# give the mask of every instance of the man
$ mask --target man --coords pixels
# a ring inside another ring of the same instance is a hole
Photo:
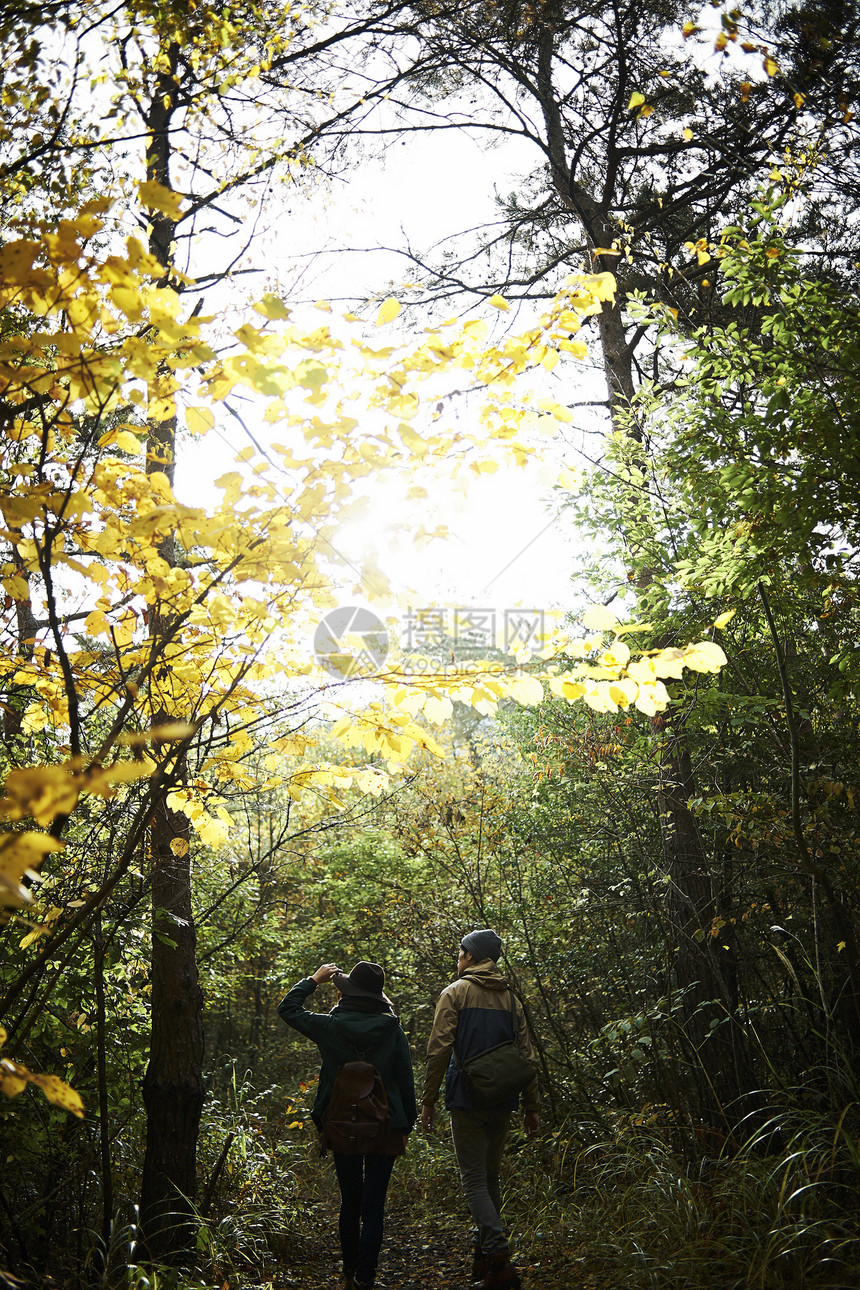
[[[473,1277],[476,1290],[520,1290],[520,1277],[510,1260],[510,1249],[500,1215],[500,1164],[510,1116],[517,1107],[517,1098],[481,1111],[473,1106],[465,1079],[458,1066],[494,1046],[515,1039],[527,1060],[534,1062],[523,1011],[496,964],[502,949],[500,937],[492,929],[476,929],[462,939],[457,964],[458,979],[441,992],[428,1045],[421,1123],[425,1132],[433,1132],[434,1109],[443,1077],[446,1081],[445,1106],[450,1111],[453,1142],[465,1195],[476,1229],[473,1239]],[[529,1137],[539,1131],[537,1077],[523,1092],[524,1129]]]

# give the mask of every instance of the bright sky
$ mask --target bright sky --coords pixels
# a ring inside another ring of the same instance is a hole
[[[544,443],[531,465],[476,477],[466,491],[444,486],[425,502],[405,501],[406,484],[382,483],[374,491],[369,516],[344,528],[336,545],[344,557],[344,585],[355,586],[354,568],[360,568],[371,556],[413,607],[470,606],[502,611],[515,606],[546,610],[571,605],[570,570],[572,548],[582,541],[571,530],[570,519],[547,509],[561,467],[576,458],[569,445]],[[495,218],[494,188],[507,193],[517,182],[516,174],[538,163],[536,150],[516,141],[486,149],[461,132],[411,136],[404,145],[395,145],[381,164],[363,165],[346,180],[313,190],[303,212],[293,206],[287,241],[282,232],[269,238],[262,253],[273,262],[303,266],[304,275],[296,285],[296,294],[305,300],[395,295],[408,302],[401,283],[411,275],[404,257],[371,248],[403,246],[407,239],[418,249]],[[549,393],[561,402],[604,397],[603,377],[584,361],[577,372],[579,389],[569,389],[573,361],[562,364],[563,378],[554,378]],[[452,539],[413,546],[403,529],[447,525]],[[186,451],[178,485],[199,480],[202,461]],[[246,445],[238,427],[221,426],[221,435],[238,449]],[[582,428],[596,429],[596,416],[585,410]],[[230,455],[225,441],[223,470],[230,469]],[[512,328],[527,325],[511,312]],[[341,248],[361,248],[360,253],[346,253]],[[315,258],[321,247],[330,254]],[[570,440],[580,442],[578,428]]]

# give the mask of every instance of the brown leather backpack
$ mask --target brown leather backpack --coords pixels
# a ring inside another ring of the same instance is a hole
[[[324,1116],[321,1142],[322,1148],[345,1154],[366,1154],[379,1151],[386,1139],[388,1127],[388,1097],[379,1072],[375,1066],[363,1059],[344,1063],[338,1071]]]

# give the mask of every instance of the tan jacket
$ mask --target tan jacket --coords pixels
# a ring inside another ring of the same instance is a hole
[[[445,1106],[469,1110],[471,1103],[466,1085],[452,1057],[464,1062],[487,1049],[512,1038],[511,993],[509,984],[492,960],[487,959],[470,967],[440,995],[428,1044],[426,1069],[422,1103],[428,1106],[435,1105],[444,1076],[446,1080]],[[514,995],[514,1034],[521,1051],[532,1064],[536,1064],[522,1007]],[[540,1104],[537,1075],[522,1095],[524,1112],[537,1111]],[[515,1109],[514,1103],[505,1109]]]

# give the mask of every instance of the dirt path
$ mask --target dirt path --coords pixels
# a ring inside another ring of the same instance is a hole
[[[388,1206],[386,1212],[386,1232],[377,1282],[378,1290],[420,1290],[421,1286],[450,1287],[454,1290],[469,1290],[470,1280],[466,1255],[468,1235],[465,1223],[456,1226],[443,1214],[436,1229],[429,1231],[426,1224],[416,1221],[407,1205],[394,1203]],[[282,1267],[274,1281],[274,1290],[334,1290],[341,1285],[336,1210],[322,1201],[308,1205],[303,1237],[291,1253],[290,1268]]]
[[[438,1221],[430,1225],[403,1202],[389,1203],[386,1212],[386,1231],[377,1283],[378,1290],[470,1290],[469,1230],[466,1214],[458,1220],[440,1212]],[[273,1290],[334,1290],[343,1285],[337,1243],[337,1216],[335,1207],[325,1202],[316,1201],[308,1205],[303,1235],[293,1247],[273,1280]],[[529,1252],[521,1251],[514,1256],[526,1290],[570,1290],[572,1273],[580,1287],[603,1287],[604,1281],[586,1275],[585,1260],[565,1258],[539,1261],[529,1258]]]

